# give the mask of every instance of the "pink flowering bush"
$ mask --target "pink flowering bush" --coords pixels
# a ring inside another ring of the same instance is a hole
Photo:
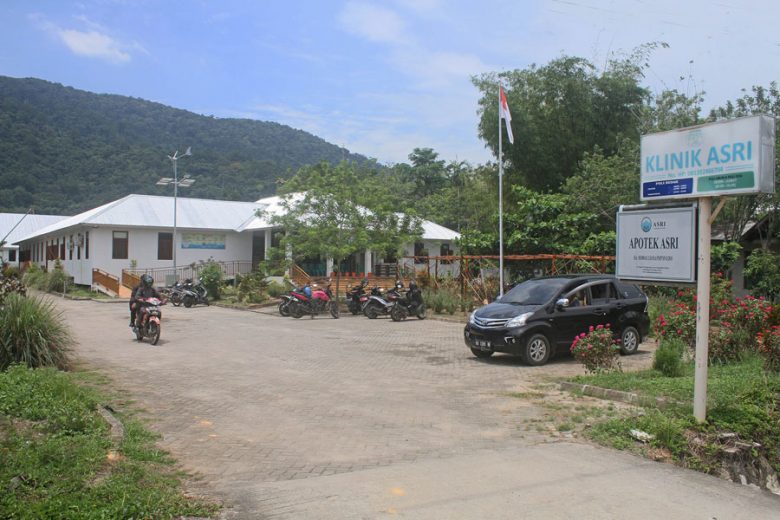
[[[780,372],[780,325],[776,325],[766,330],[758,333],[758,343],[759,351],[763,357],[766,370],[776,372]]]
[[[619,342],[614,337],[609,324],[605,326],[601,325],[596,327],[590,326],[588,332],[579,334],[574,340],[570,348],[572,355],[583,364],[588,373],[600,373],[620,369],[619,356],[620,349]]]
[[[720,316],[720,321],[722,326],[736,331],[740,331],[748,343],[743,347],[746,349],[755,350],[758,346],[757,341],[757,337],[759,333],[769,328],[769,320],[772,309],[772,304],[763,298],[757,298],[750,296],[743,298],[736,298],[735,302],[724,309]]]
[[[695,309],[690,308],[687,304],[680,302],[669,313],[659,315],[654,326],[654,330],[657,337],[661,340],[665,339],[678,338],[687,345],[691,349],[695,347],[696,325],[696,318]]]

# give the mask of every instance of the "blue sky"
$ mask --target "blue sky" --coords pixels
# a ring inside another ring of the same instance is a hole
[[[404,162],[414,147],[432,147],[445,159],[481,163],[492,159],[477,135],[477,93],[469,77],[484,72],[527,68],[531,63],[543,64],[562,54],[581,56],[601,66],[612,52],[629,51],[644,42],[665,41],[671,46],[653,53],[646,80],[650,89],[675,88],[687,93],[705,90],[707,107],[738,98],[742,89],[780,79],[780,37],[776,29],[780,6],[776,0],[631,0],[449,1],[441,0],[331,1],[222,0],[218,1],[85,0],[31,1],[3,0],[0,10],[0,75],[40,78],[95,92],[129,95],[217,117],[242,117],[274,121],[311,132],[333,143],[387,163]]]

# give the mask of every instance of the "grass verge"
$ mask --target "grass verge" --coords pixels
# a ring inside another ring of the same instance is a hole
[[[583,433],[598,443],[647,455],[660,450],[669,458],[684,466],[711,473],[720,471],[724,448],[733,447],[734,442],[753,443],[747,454],[755,458],[763,457],[775,471],[780,472],[780,374],[764,372],[761,358],[749,357],[737,363],[709,367],[707,423],[697,425],[692,416],[694,369],[693,363],[685,364],[682,377],[669,378],[655,370],[627,373],[615,373],[575,377],[574,382],[631,392],[653,397],[664,397],[679,404],[660,409],[650,408],[596,423]],[[654,435],[653,440],[646,444],[635,441],[629,433],[633,428]]]
[[[21,365],[14,365],[0,375],[0,490],[0,518],[30,519],[53,518],[73,519],[110,518],[171,518],[181,516],[213,516],[219,507],[203,499],[185,496],[182,487],[183,474],[176,470],[171,456],[155,447],[156,436],[144,428],[140,421],[128,416],[120,416],[126,433],[119,445],[112,444],[109,427],[96,410],[99,403],[106,403],[106,396],[89,381],[91,386],[80,384],[89,374],[59,372],[54,369],[29,369]]]

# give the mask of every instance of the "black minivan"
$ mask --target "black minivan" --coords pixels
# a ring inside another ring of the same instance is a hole
[[[636,353],[642,340],[649,332],[648,298],[637,286],[622,282],[610,275],[562,275],[528,280],[516,286],[494,302],[473,312],[464,331],[464,339],[467,346],[477,358],[487,358],[496,351],[521,356],[526,363],[535,366],[546,364],[556,353],[567,352],[576,336],[593,326],[609,324],[620,344],[621,352],[626,355]]]

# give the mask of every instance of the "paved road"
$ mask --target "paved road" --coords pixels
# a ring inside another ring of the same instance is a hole
[[[228,518],[319,519],[368,519],[389,516],[418,519],[539,518],[658,518],[675,519],[780,518],[780,498],[697,473],[570,441],[550,442],[550,437],[523,427],[523,423],[545,413],[534,403],[507,394],[532,389],[543,370],[526,367],[508,356],[483,361],[473,358],[462,345],[460,324],[432,320],[398,323],[354,317],[293,320],[268,314],[202,307],[189,309],[165,307],[162,339],[157,346],[135,342],[127,326],[126,304],[57,300],[77,334],[79,359],[106,372],[153,417],[152,427],[163,435],[161,445],[181,461],[185,468],[203,477],[211,492],[226,501]],[[554,362],[553,373],[579,372],[573,361]]]

